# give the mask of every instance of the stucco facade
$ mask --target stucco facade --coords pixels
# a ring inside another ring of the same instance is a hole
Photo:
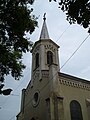
[[[21,110],[19,114],[17,116],[17,120],[90,120],[90,82],[86,80],[82,79],[72,76],[65,74],[60,72],[59,58],[58,53],[59,46],[54,42],[50,39],[48,33],[45,20],[44,21],[40,37],[40,41],[39,39],[34,45],[31,52],[32,52],[32,73],[30,82],[27,87],[27,88],[22,90]]]

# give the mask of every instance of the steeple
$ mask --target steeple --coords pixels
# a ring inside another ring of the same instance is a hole
[[[38,79],[40,80],[42,79],[43,71],[48,71],[48,73],[50,69],[51,73],[50,73],[51,75],[54,71],[54,66],[56,71],[59,70],[59,61],[58,50],[59,46],[53,41],[49,38],[49,36],[46,24],[46,18],[44,13],[43,21],[44,19],[42,29],[41,31],[40,38],[38,41],[36,41],[32,48],[32,52],[31,50],[32,54],[32,78],[30,79],[34,80],[31,82],[33,82]],[[51,66],[53,67],[50,67]]]
[[[48,28],[47,30],[46,20],[46,16],[45,18],[46,13],[44,13],[43,19],[43,21],[44,19],[43,24],[40,36],[40,40],[43,39],[49,39]]]

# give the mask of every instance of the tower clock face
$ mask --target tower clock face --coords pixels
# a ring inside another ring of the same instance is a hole
[[[39,91],[36,91],[33,96],[33,101],[32,102],[34,107],[35,107],[39,104],[40,98]]]

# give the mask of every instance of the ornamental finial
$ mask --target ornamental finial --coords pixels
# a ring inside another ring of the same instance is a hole
[[[44,22],[46,20],[46,16],[45,18],[46,13],[44,13],[43,18]]]

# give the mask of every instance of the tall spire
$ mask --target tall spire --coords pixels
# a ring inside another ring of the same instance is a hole
[[[46,16],[45,18],[46,13],[44,13],[43,19],[44,21],[43,22],[42,31],[41,29],[40,39],[49,39],[48,28],[47,30],[46,20]]]

